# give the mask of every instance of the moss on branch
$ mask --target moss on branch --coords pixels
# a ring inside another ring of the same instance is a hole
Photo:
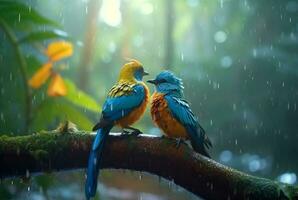
[[[109,135],[102,163],[102,168],[128,169],[139,171],[146,171],[173,181],[177,184],[198,195],[206,199],[298,199],[298,191],[297,187],[279,183],[271,180],[257,177],[246,174],[225,166],[192,151],[188,146],[183,144],[177,149],[175,141],[164,138],[140,136],[117,135]],[[94,135],[74,129],[73,131],[62,131],[42,132],[26,136],[11,137],[5,136],[0,137],[0,176],[3,178],[12,176],[25,175],[29,170],[30,173],[39,172],[45,172],[84,168],[86,168],[89,151]]]

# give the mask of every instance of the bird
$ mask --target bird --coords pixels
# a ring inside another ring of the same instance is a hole
[[[136,60],[132,59],[121,67],[118,80],[114,86],[109,91],[106,99],[102,107],[101,117],[98,123],[93,127],[93,131],[96,131],[96,136],[93,142],[90,152],[88,163],[86,184],[85,185],[85,195],[87,200],[95,196],[97,187],[97,180],[99,172],[99,166],[102,159],[102,152],[106,142],[106,139],[111,129],[115,126],[120,126],[123,130],[127,129],[132,131],[133,134],[138,134],[142,132],[135,128],[131,127],[131,125],[140,119],[144,113],[150,97],[149,90],[145,83],[142,80],[144,76],[150,74],[145,71],[142,64]]]
[[[184,88],[182,80],[176,76],[170,71],[163,71],[157,75],[155,79],[149,80],[147,82],[155,85],[155,91],[151,98],[151,104],[150,111],[153,122],[160,128],[166,137],[173,138],[177,139],[177,147],[179,147],[181,141],[189,139],[194,150],[199,153],[205,156],[210,158],[210,154],[206,150],[213,146],[210,140],[206,135],[205,131],[200,124],[197,118],[192,111],[188,102],[183,99],[183,90]]]

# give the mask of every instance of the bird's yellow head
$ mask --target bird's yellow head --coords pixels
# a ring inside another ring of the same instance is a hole
[[[119,77],[119,81],[134,81],[132,82],[138,81],[142,81],[143,76],[148,75],[148,73],[144,70],[143,66],[139,61],[132,59],[131,60],[122,66]]]

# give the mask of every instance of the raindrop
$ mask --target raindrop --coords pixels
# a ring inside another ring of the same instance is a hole
[[[30,186],[28,186],[27,191],[29,192],[31,190]]]
[[[214,39],[217,43],[221,43],[225,42],[227,38],[227,34],[223,31],[219,31],[214,34]]]
[[[249,166],[248,166],[250,171],[252,172],[256,172],[257,171],[261,168],[261,164],[259,159],[255,158],[257,159],[253,159],[253,160],[249,162]]]
[[[97,158],[94,158],[93,162],[95,166],[97,163]]]
[[[219,157],[220,161],[227,163],[227,162],[231,161],[231,160],[233,156],[232,152],[228,150],[223,151],[221,152]]]
[[[218,84],[215,82],[213,82],[213,89],[217,89]]]
[[[223,8],[224,1],[222,0],[220,0],[220,8]]]
[[[281,175],[278,177],[278,180],[283,183],[290,184],[295,184],[297,180],[297,177],[295,173],[285,173]]]
[[[257,51],[254,47],[253,52],[253,56],[256,57],[257,57]]]
[[[213,126],[213,120],[211,118],[210,122],[210,126]]]
[[[142,180],[142,174],[143,173],[139,172],[139,180]]]
[[[290,103],[288,101],[287,108],[289,111],[290,109]]]
[[[247,7],[248,5],[247,1],[245,0],[244,2],[244,6]]]
[[[291,40],[296,40],[296,37],[294,33],[292,32],[290,35]]]
[[[18,16],[18,20],[20,23],[21,19],[21,14],[19,12]]]
[[[244,109],[243,114],[243,119],[246,119],[247,117],[247,113]]]
[[[237,107],[235,103],[233,105],[233,111],[236,111]]]
[[[229,68],[232,64],[233,62],[231,57],[229,56],[224,56],[221,60],[221,66],[224,68]]]
[[[239,140],[235,139],[235,145],[238,145],[238,141]]]
[[[85,13],[88,14],[88,6],[86,6],[85,9]]]
[[[26,178],[29,178],[30,177],[30,173],[28,169],[26,171]]]
[[[184,55],[185,54],[181,53],[181,60],[184,61]]]

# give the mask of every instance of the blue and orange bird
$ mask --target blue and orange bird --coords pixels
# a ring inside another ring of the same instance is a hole
[[[190,139],[192,146],[195,151],[204,155],[210,158],[210,156],[206,148],[210,148],[212,145],[209,139],[206,135],[204,130],[199,123],[197,118],[191,110],[188,102],[183,99],[183,84],[181,79],[175,76],[172,72],[168,71],[163,71],[153,80],[148,80],[148,82],[154,84],[156,89],[152,96],[151,109],[151,113],[152,119],[156,125],[160,128],[167,137],[174,138],[178,139],[178,146],[180,143],[181,139]]]
[[[124,129],[128,129],[133,130],[133,133],[140,133],[140,131],[130,126],[138,120],[144,113],[149,100],[149,91],[147,86],[142,80],[144,75],[149,75],[145,72],[141,63],[135,60],[132,60],[125,64],[121,69],[118,81],[110,90],[106,99],[103,105],[100,121],[94,126],[93,131],[97,131],[89,157],[87,173],[87,178],[85,188],[85,194],[87,200],[95,196],[97,187],[97,180],[99,172],[99,167],[102,156],[102,152],[105,144],[106,138],[113,126],[117,125]]]

